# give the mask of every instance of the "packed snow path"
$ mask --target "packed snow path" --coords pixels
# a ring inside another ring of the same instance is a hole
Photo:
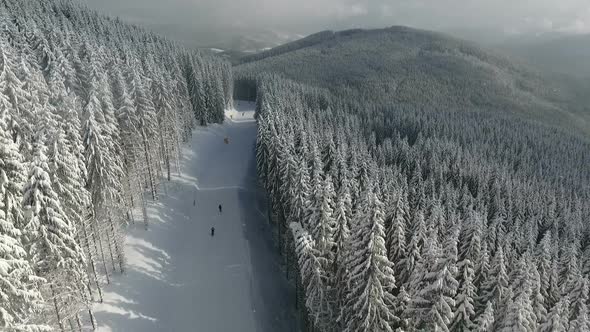
[[[264,195],[256,186],[255,155],[256,124],[253,118],[253,103],[237,102],[237,110],[226,113],[226,124],[196,129],[190,146],[185,147],[181,168],[182,174],[160,189],[160,201],[149,205],[149,230],[145,231],[142,224],[131,225],[126,241],[127,269],[126,274],[113,276],[112,284],[105,288],[104,304],[95,305],[95,312],[99,325],[99,331],[200,331],[205,332],[296,331],[293,304],[294,295],[278,265],[279,260],[271,238],[271,230],[266,218]],[[215,226],[215,235],[211,237],[210,228]],[[222,214],[217,208],[222,205]]]

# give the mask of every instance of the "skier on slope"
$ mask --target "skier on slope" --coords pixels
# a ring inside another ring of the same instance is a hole
[[[215,228],[213,227],[211,227],[211,236],[213,237],[214,236]]]
[[[218,207],[219,208],[219,212],[222,213],[222,207],[220,203]]]

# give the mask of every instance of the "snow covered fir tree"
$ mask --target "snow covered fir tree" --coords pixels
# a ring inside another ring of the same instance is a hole
[[[104,285],[109,283],[111,275],[125,272],[124,234],[127,224],[139,223],[150,225],[145,210],[146,199],[158,200],[158,184],[179,169],[180,145],[188,140],[195,126],[222,121],[224,109],[231,107],[232,83],[230,66],[219,59],[188,49],[140,28],[101,15],[71,1],[8,0],[0,3],[0,331],[78,331],[96,324],[92,309],[92,303],[102,301]]]

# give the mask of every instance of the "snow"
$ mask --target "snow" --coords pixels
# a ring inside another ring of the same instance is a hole
[[[237,101],[235,110],[227,111],[226,124],[196,129],[190,145],[184,149],[181,174],[163,186],[161,200],[149,205],[149,230],[145,231],[142,222],[130,226],[126,240],[127,269],[124,275],[113,276],[111,285],[105,288],[104,303],[95,305],[94,310],[99,323],[99,331],[280,331],[296,331],[294,303],[294,290],[288,284],[278,263],[279,259],[266,218],[265,197],[256,184],[255,155],[256,126],[253,103]],[[215,226],[215,237],[210,236],[211,226]],[[219,213],[218,204],[223,206],[223,212]],[[229,145],[223,141],[229,137]]]
[[[254,112],[255,104],[250,102],[237,100],[235,103],[236,109],[226,111],[226,118],[231,122],[255,122],[254,116]],[[255,132],[254,135],[255,137]]]

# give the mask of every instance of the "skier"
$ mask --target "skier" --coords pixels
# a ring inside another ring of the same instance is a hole
[[[211,236],[213,237],[214,236],[215,228],[213,227],[211,227]]]
[[[222,213],[222,208],[221,204],[217,207],[219,208],[219,212]]]

